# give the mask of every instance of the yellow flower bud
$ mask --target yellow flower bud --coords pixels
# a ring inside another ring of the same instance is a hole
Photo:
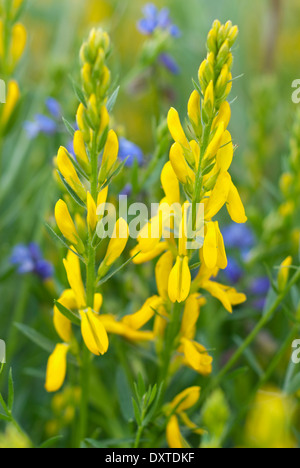
[[[57,157],[57,165],[59,170],[66,181],[71,188],[77,193],[80,198],[84,200],[86,196],[86,193],[84,188],[71,161],[68,155],[67,151],[64,147],[60,147]]]
[[[160,257],[156,265],[155,272],[157,288],[160,296],[164,299],[168,299],[168,286],[169,278],[173,265],[173,254],[169,251]]]
[[[92,233],[95,229],[97,224],[97,209],[96,204],[93,198],[89,192],[87,192],[87,222],[88,226]]]
[[[184,157],[183,150],[179,143],[175,142],[172,146],[170,150],[170,154],[169,156],[172,167],[179,181],[183,184],[187,184],[189,181],[194,182],[195,180],[195,174],[188,165]]]
[[[214,84],[212,80],[211,80],[205,92],[203,107],[203,111],[204,111],[206,116],[209,118],[212,116],[214,110],[215,102]]]
[[[74,137],[73,144],[74,148],[74,152],[77,158],[84,162],[84,163],[88,165],[89,161],[86,149],[82,132],[80,130],[75,132]]]
[[[188,257],[183,258],[178,256],[175,265],[172,270],[169,277],[168,291],[170,300],[174,303],[179,301],[179,303],[184,302],[187,298],[190,292],[191,282],[191,275],[188,263]]]
[[[69,348],[69,346],[65,344],[58,344],[53,352],[50,356],[48,360],[46,375],[46,379],[45,388],[47,392],[55,392],[59,390],[62,386],[64,382],[66,374],[67,362],[67,355]]]
[[[78,244],[79,238],[77,231],[66,204],[61,198],[56,204],[55,209],[55,217],[57,225],[59,229],[63,235],[69,242],[74,244]]]
[[[179,143],[184,147],[188,149],[189,149],[189,144],[185,134],[182,127],[178,113],[174,108],[171,108],[168,114],[168,127],[171,134],[174,140],[174,141]]]
[[[8,85],[7,93],[6,102],[4,106],[1,118],[1,125],[4,127],[8,122],[20,98],[20,92],[19,87],[16,81],[12,80],[11,80]]]
[[[107,140],[104,149],[102,160],[101,168],[99,176],[99,180],[102,182],[109,176],[110,172],[114,165],[117,160],[119,149],[119,145],[118,138],[114,130],[110,130],[108,134]]]
[[[245,223],[247,220],[244,207],[237,189],[233,183],[231,180],[231,182],[227,201],[227,209],[230,216],[233,221],[240,224]]]
[[[126,246],[128,240],[129,234],[129,230],[128,226],[126,222],[122,217],[116,223],[112,237],[109,243],[104,262],[106,266],[111,266],[120,256],[124,250]]]
[[[280,269],[278,275],[278,287],[280,292],[284,291],[288,281],[290,270],[290,268],[289,268],[292,264],[292,257],[290,256],[284,260],[280,266]]]
[[[27,37],[27,33],[25,27],[20,23],[16,23],[13,27],[12,31],[11,50],[10,54],[11,53],[13,64],[17,63],[21,57],[24,51],[26,43]]]
[[[198,128],[201,122],[200,101],[200,95],[198,91],[194,90],[191,95],[188,104],[188,115],[190,120],[195,128]]]
[[[63,260],[64,265],[67,275],[70,286],[74,294],[78,308],[86,308],[86,296],[81,274],[80,261],[77,255],[69,249],[67,256],[67,258]]]
[[[98,315],[94,313],[92,309],[89,307],[87,311],[80,311],[81,319],[81,331],[83,339],[85,344],[92,354],[97,356],[105,354],[107,352],[109,344],[107,333]]]
[[[180,202],[180,189],[176,174],[173,167],[172,162],[167,162],[164,167],[161,174],[161,183],[167,199],[167,202],[171,205]],[[180,145],[175,143],[174,145],[177,145],[181,149]]]

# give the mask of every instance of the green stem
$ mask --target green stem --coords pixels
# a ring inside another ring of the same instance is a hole
[[[217,376],[213,379],[211,383],[205,390],[202,396],[202,401],[206,394],[220,384],[222,380],[237,362],[244,352],[251,344],[254,341],[258,334],[269,321],[273,316],[276,311],[283,301],[286,296],[290,291],[293,286],[300,280],[300,268],[294,276],[283,292],[279,294],[277,298],[269,309],[260,320],[254,329],[243,343],[234,354],[225,366]]]

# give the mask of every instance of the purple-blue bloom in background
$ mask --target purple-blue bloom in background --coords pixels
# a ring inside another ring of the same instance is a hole
[[[225,274],[229,281],[233,284],[235,284],[239,282],[239,281],[243,276],[244,275],[244,271],[235,259],[231,257],[228,257],[228,263],[227,267],[224,271]]]
[[[242,251],[246,251],[251,249],[255,244],[255,240],[254,235],[252,231],[249,227],[244,224],[236,224],[234,223],[222,229],[222,232],[225,244],[229,248],[236,248]]]
[[[131,167],[134,163],[135,159],[138,163],[138,165],[142,165],[144,157],[143,153],[140,147],[135,144],[132,142],[120,136],[119,141],[119,152],[118,156],[121,161],[124,161],[127,157],[126,166]]]
[[[144,18],[141,19],[138,23],[138,28],[141,33],[145,35],[151,35],[158,29],[169,32],[171,36],[176,37],[180,37],[181,33],[179,29],[176,25],[172,23],[170,16],[170,12],[168,8],[162,8],[160,11],[153,3],[147,3],[143,9]]]
[[[28,245],[20,244],[14,247],[10,260],[11,264],[16,265],[18,273],[23,275],[24,274],[33,273],[40,277],[43,280],[47,280],[53,276],[53,268],[52,264],[44,259],[40,250],[39,246],[35,243],[31,243]]]
[[[25,121],[24,126],[28,136],[31,140],[35,138],[40,134],[51,136],[59,131],[59,126],[61,118],[61,108],[58,102],[53,98],[48,98],[45,103],[50,116],[42,114],[36,114],[33,121]]]

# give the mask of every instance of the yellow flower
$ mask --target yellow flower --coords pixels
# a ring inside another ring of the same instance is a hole
[[[54,307],[54,325],[56,330],[58,334],[65,343],[69,343],[71,339],[72,333],[72,328],[71,323],[59,310],[56,305]],[[68,309],[72,310],[77,308],[77,302],[73,290],[69,289],[64,291],[58,300],[59,303]]]
[[[57,165],[59,170],[63,176],[66,181],[70,186],[78,195],[84,201],[86,197],[85,190],[69,157],[67,151],[64,147],[60,147],[57,157]]]
[[[63,200],[59,200],[56,204],[55,209],[55,217],[57,225],[59,229],[65,238],[71,243],[75,244],[75,245],[79,243],[79,237],[74,223],[69,212],[68,208],[66,204]]]
[[[141,309],[137,312],[133,314],[127,316],[122,319],[122,323],[135,330],[137,330],[143,327],[155,314],[155,310],[157,310],[162,303],[162,299],[158,296],[153,296],[147,300]]]
[[[88,165],[89,161],[86,149],[82,132],[79,130],[75,132],[73,141],[74,151],[76,157]]]
[[[205,348],[200,344],[186,338],[181,338],[181,346],[179,349],[184,355],[184,359],[183,363],[191,368],[200,374],[206,376],[210,375],[212,371],[212,365],[213,357],[209,356]]]
[[[101,169],[99,177],[100,182],[104,182],[104,181],[109,175],[111,170],[114,166],[118,156],[119,148],[119,144],[118,139],[116,133],[112,130],[109,131],[103,154],[102,161]]]
[[[13,64],[17,63],[21,57],[24,51],[26,43],[27,37],[27,33],[25,28],[21,23],[17,23],[13,26],[12,33],[11,45],[11,49],[10,53],[12,58]]]
[[[156,282],[159,294],[164,300],[168,299],[168,290],[169,278],[171,271],[173,267],[173,255],[169,250],[161,256],[156,265],[155,272],[156,278]]]
[[[111,266],[120,256],[124,250],[126,246],[128,240],[129,234],[129,230],[128,226],[126,222],[122,217],[117,222],[115,226],[113,234],[108,246],[107,252],[103,262],[107,267]]]
[[[87,192],[87,222],[88,226],[92,233],[95,229],[97,224],[97,209],[96,204],[93,198],[89,192]]]
[[[98,316],[91,308],[88,308],[87,311],[80,310],[81,320],[81,330],[82,336],[86,345],[90,352],[97,356],[105,354],[107,352],[109,343],[107,334],[106,330]]]
[[[292,260],[293,260],[291,256],[289,256],[281,263],[280,268],[278,275],[278,286],[280,291],[284,291],[288,281],[290,270],[290,268],[289,268],[292,264]]]
[[[180,303],[186,300],[189,294],[191,285],[191,275],[188,263],[188,257],[183,257],[178,256],[175,265],[172,270],[169,277],[168,291],[170,300],[174,303],[176,302]]]
[[[8,83],[6,102],[4,106],[1,118],[1,125],[4,126],[7,124],[20,98],[20,92],[19,87],[16,81],[12,80]]]
[[[189,148],[189,143],[182,127],[178,113],[174,108],[171,108],[168,114],[168,124],[169,130],[174,140],[174,141],[179,143],[185,148]]]
[[[84,308],[86,305],[86,296],[84,286],[82,280],[80,266],[80,260],[76,254],[69,250],[67,256],[67,258],[63,260],[69,283],[74,294],[78,307],[79,308]]]
[[[46,375],[46,380],[45,389],[49,392],[55,392],[60,389],[64,382],[66,374],[67,362],[67,355],[69,348],[69,346],[65,344],[57,344],[53,352],[50,356],[48,360]]]

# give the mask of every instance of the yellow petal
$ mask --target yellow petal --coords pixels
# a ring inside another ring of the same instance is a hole
[[[175,449],[180,448],[185,448],[186,446],[185,442],[184,441],[180,432],[180,429],[177,417],[174,414],[170,419],[167,425],[166,434],[168,446]]]
[[[104,326],[108,333],[116,334],[123,337],[128,340],[133,342],[137,342],[150,341],[154,339],[154,335],[153,332],[147,331],[143,331],[135,330],[131,328],[123,322],[119,322],[111,315],[99,315],[99,319]]]
[[[290,268],[289,268],[292,264],[292,260],[293,260],[291,256],[289,256],[281,263],[280,268],[278,275],[278,282],[279,290],[282,291],[284,290],[287,284],[290,272]]]
[[[65,238],[75,245],[78,243],[79,237],[74,223],[69,212],[68,208],[66,204],[63,200],[59,200],[56,204],[55,209],[55,217],[57,225],[59,229]]]
[[[191,285],[191,275],[188,264],[188,257],[182,258],[178,256],[175,265],[172,270],[169,277],[168,292],[170,300],[174,303],[179,301],[179,303],[184,302],[187,298],[189,294]]]
[[[184,354],[185,359],[184,363],[193,369],[200,374],[206,376],[212,373],[212,362],[213,360],[211,356],[209,356],[205,348],[201,345],[197,343],[187,339],[183,338],[181,341],[182,346],[182,350]]]
[[[158,261],[156,265],[155,272],[157,288],[160,296],[164,299],[168,299],[168,286],[169,278],[173,265],[173,254],[168,250]]]
[[[157,245],[156,245],[154,249],[148,252],[144,253],[142,253],[140,248],[137,245],[131,252],[131,257],[135,256],[134,260],[133,258],[133,263],[137,265],[145,263],[152,260],[163,253],[166,249],[167,250],[168,246],[167,242],[161,242]]]
[[[200,110],[200,95],[197,90],[194,90],[191,95],[188,104],[188,115],[190,120],[196,125],[198,125],[200,121],[201,117]]]
[[[224,125],[224,130],[226,130],[230,121],[231,117],[231,109],[229,103],[226,101],[221,104],[218,114],[215,119],[213,123],[212,129],[214,129],[219,126],[222,121]]]
[[[26,43],[27,37],[27,33],[25,27],[20,23],[16,23],[13,27],[12,31],[11,48],[11,54],[13,63],[15,64],[18,62],[22,55],[24,51]]]
[[[89,227],[92,232],[95,230],[97,223],[97,213],[96,215],[97,209],[96,204],[93,198],[89,192],[87,192],[87,223]]]
[[[228,171],[231,165],[233,157],[233,147],[231,134],[227,131],[225,131],[222,137],[221,142],[220,148],[217,154],[216,161],[217,159],[217,168],[224,172]]]
[[[247,220],[244,207],[237,189],[233,183],[231,181],[227,202],[227,209],[230,216],[233,221],[237,223],[245,223]]]
[[[217,258],[217,264],[218,268],[222,269],[226,269],[228,264],[227,259],[226,251],[225,249],[224,240],[221,232],[219,228],[219,223],[215,221],[215,225],[217,240],[217,253],[218,251]]]
[[[209,200],[206,206],[205,213],[205,220],[209,220],[215,216],[220,210],[224,205],[228,199],[228,196],[231,184],[231,178],[227,171],[219,175],[215,186],[210,195]]]
[[[205,153],[205,158],[210,159],[214,158],[219,149],[221,145],[221,141],[224,133],[224,124],[222,121],[219,126],[218,126],[215,134],[212,140],[209,144]]]
[[[167,162],[164,167],[161,174],[161,182],[168,202],[171,206],[174,203],[179,203],[180,201],[180,190],[178,181],[176,175],[170,162]]]
[[[111,265],[120,257],[126,246],[128,240],[129,234],[129,230],[128,226],[126,222],[122,217],[117,222],[114,229],[111,240],[110,240],[104,261],[107,266]]]
[[[61,338],[65,343],[69,343],[71,339],[72,333],[72,327],[71,323],[59,310],[55,305],[54,307],[54,325],[57,332]],[[58,300],[59,303],[68,309],[72,310],[77,309],[77,303],[74,292],[70,289],[64,291],[60,298]]]
[[[181,335],[186,338],[193,339],[195,335],[196,327],[197,322],[200,314],[200,306],[205,304],[205,299],[199,299],[199,292],[194,294],[190,295],[186,301],[182,320],[181,327]]]
[[[57,165],[59,170],[67,182],[71,187],[79,196],[83,196],[83,188],[82,184],[72,163],[68,155],[67,151],[64,147],[60,147],[58,152],[57,159]]]
[[[74,152],[77,158],[81,159],[84,163],[89,164],[89,161],[86,149],[82,132],[80,130],[75,132],[74,137],[73,144],[74,148]]]
[[[46,375],[46,381],[45,388],[47,392],[55,392],[59,390],[62,386],[64,382],[66,374],[67,362],[67,353],[69,349],[69,346],[62,344],[57,344],[53,352],[50,356],[48,360]]]
[[[170,154],[169,156],[172,167],[179,181],[184,184],[188,184],[188,179],[193,182],[195,181],[195,175],[188,165],[184,157],[183,150],[179,143],[175,142],[172,146],[170,150]]]
[[[168,127],[171,134],[175,142],[176,142],[180,143],[183,147],[188,148],[189,148],[189,144],[185,134],[182,127],[178,113],[174,108],[171,108],[168,114]]]
[[[157,296],[153,296],[147,300],[141,309],[137,312],[133,314],[123,317],[122,322],[129,327],[135,330],[142,328],[155,314],[155,312],[162,303],[163,302],[161,298]]]
[[[93,354],[98,356],[106,353],[108,349],[109,343],[107,333],[102,323],[97,315],[89,308],[87,312],[83,311],[80,311],[81,319],[81,331],[83,339],[87,347]]]
[[[210,222],[206,224],[206,232],[204,240],[203,249],[203,255],[204,261],[208,269],[213,269],[217,265],[218,253],[217,240],[217,236],[214,222]]]
[[[173,400],[171,404],[172,408],[176,409],[177,414],[178,413],[182,413],[180,412],[185,411],[193,407],[198,401],[200,397],[200,393],[201,389],[199,386],[194,386],[186,389],[176,396]]]
[[[99,313],[103,303],[103,298],[102,294],[98,293],[97,292],[94,296],[94,311],[97,313]]]
[[[107,140],[105,146],[102,161],[102,165],[105,170],[106,175],[108,174],[115,163],[117,159],[119,150],[119,145],[118,138],[116,134],[112,129],[108,134]]]
[[[80,266],[80,260],[76,254],[69,250],[67,256],[67,258],[63,260],[69,283],[74,293],[78,306],[78,308],[82,308],[86,306],[85,291],[84,286],[82,280]]]

